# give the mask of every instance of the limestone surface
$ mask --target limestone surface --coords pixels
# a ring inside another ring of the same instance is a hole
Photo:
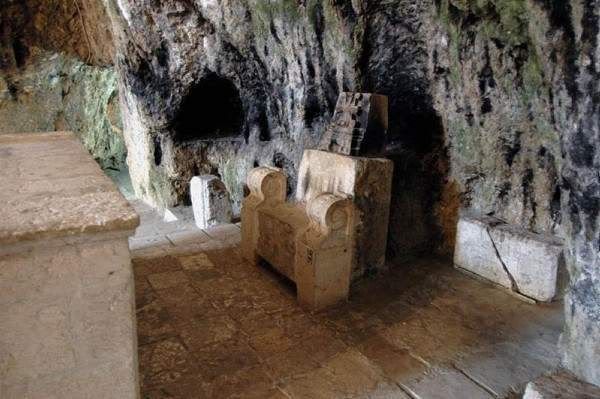
[[[0,211],[0,217],[3,221],[0,227],[0,244],[4,245],[21,241],[68,236],[86,233],[122,230],[133,230],[139,223],[139,218],[108,177],[103,173],[98,165],[82,146],[76,136],[67,132],[0,135],[0,166],[3,172],[0,178],[0,184],[3,188],[0,194],[0,201],[3,205]]]
[[[39,134],[0,135],[0,166],[4,172],[0,178],[2,188],[0,217],[3,221],[0,231],[0,359],[0,397],[9,399],[28,398],[107,397],[135,399],[139,397],[134,304],[133,276],[127,239],[140,222],[137,215],[73,134],[64,132]]]
[[[234,225],[223,225],[238,232],[235,239],[206,230],[215,240],[209,244],[188,246],[184,255],[175,247],[134,259],[136,287],[142,397],[284,398],[395,398],[488,399],[510,397],[523,390],[526,383],[557,367],[560,359],[557,343],[564,321],[561,305],[556,302],[542,307],[521,301],[506,292],[452,269],[449,262],[441,258],[416,257],[394,265],[387,274],[366,280],[355,289],[347,302],[321,312],[309,312],[300,307],[294,290],[269,268],[255,266],[241,258],[239,229]],[[144,231],[168,229],[168,224],[157,216]],[[198,230],[192,223],[186,233]]]
[[[232,219],[232,208],[229,194],[224,184],[217,176],[210,175],[194,176],[190,183],[190,193],[195,221],[198,228],[204,228],[219,224],[230,223]]]
[[[556,238],[533,234],[522,229],[511,226],[495,218],[470,212],[463,212],[458,223],[454,262],[456,266],[471,272],[533,299],[546,302],[554,299],[558,293],[559,276],[565,267],[562,242]]]
[[[357,210],[355,217],[354,257],[353,278],[377,272],[385,268],[386,247],[388,236],[388,230],[392,184],[393,163],[389,160],[378,158],[354,157],[345,156],[317,150],[306,150],[299,170],[298,181],[296,189],[296,202],[306,204],[321,192],[329,192],[352,199]]]
[[[133,399],[138,397],[138,384],[133,279],[127,237],[133,231],[126,231],[116,235],[102,232],[84,236],[68,243],[58,239],[33,241],[30,247],[0,244],[0,383],[0,397],[8,399],[30,398],[34,399],[78,397],[114,397]]]

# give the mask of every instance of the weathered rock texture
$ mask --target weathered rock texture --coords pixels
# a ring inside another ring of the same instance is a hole
[[[110,26],[115,39],[116,59],[129,165],[137,194],[160,207],[189,202],[188,183],[192,176],[207,173],[219,175],[232,195],[235,211],[239,211],[246,173],[256,165],[274,165],[294,177],[304,148],[317,146],[340,91],[377,92],[389,96],[390,119],[386,155],[395,162],[388,251],[391,256],[434,247],[452,251],[459,206],[494,216],[534,232],[564,236],[572,288],[566,303],[568,329],[563,338],[566,364],[580,376],[597,383],[600,379],[598,343],[600,332],[599,208],[600,204],[599,161],[599,4],[588,0],[353,0],[192,0],[186,1],[104,0],[111,23],[106,23],[98,1],[10,0],[1,8],[3,97],[24,91],[5,77],[19,76],[36,48],[66,52],[97,66],[106,64],[112,49],[105,30]],[[11,109],[36,112],[36,107]]]
[[[563,340],[566,365],[581,377],[596,384],[600,383],[600,287],[599,233],[600,189],[599,167],[600,115],[599,3],[592,1],[487,0],[475,2],[452,0],[437,0],[430,35],[430,71],[436,109],[442,117],[450,161],[450,185],[459,192],[463,205],[539,232],[554,233],[565,237],[571,289],[565,304],[567,325]]]
[[[568,328],[564,338],[567,364],[582,377],[598,382],[598,342],[600,320],[598,248],[600,244],[598,218],[600,203],[598,139],[598,3],[591,1],[508,0],[330,1],[205,0],[192,2],[158,2],[125,0],[108,3],[116,41],[130,166],[136,193],[160,206],[186,202],[189,177],[202,173],[220,174],[231,193],[237,210],[242,196],[242,182],[248,170],[255,165],[277,165],[294,177],[303,148],[317,144],[340,91],[378,92],[390,97],[390,127],[387,153],[395,162],[389,245],[390,255],[439,246],[449,251],[453,246],[459,204],[533,231],[565,237],[572,290],[567,300]]]
[[[190,192],[193,211],[195,221],[198,228],[203,229],[214,225],[230,223],[232,219],[232,213],[230,197],[228,192],[224,184],[218,177],[211,175],[194,176],[190,183]]]
[[[123,138],[116,75],[111,66],[113,45],[105,10],[101,3],[90,0],[60,1],[56,0],[45,1],[37,0],[18,1],[7,0],[0,9],[0,134],[7,133],[64,130],[71,130],[79,134],[86,147],[104,168],[121,169],[125,166],[126,149]]]
[[[188,182],[193,175],[207,173],[220,175],[232,195],[234,211],[238,212],[243,194],[243,182],[248,171],[257,164],[282,167],[290,177],[295,176],[304,147],[316,147],[331,116],[338,94],[343,91],[378,92],[390,97],[390,128],[387,154],[397,159],[392,212],[392,246],[399,252],[428,247],[436,241],[432,208],[437,196],[441,172],[437,165],[436,149],[441,141],[441,128],[433,112],[427,92],[425,35],[421,33],[428,6],[426,1],[365,2],[234,0],[183,2],[124,1],[108,2],[118,49],[117,66],[121,78],[126,142],[129,149],[128,161],[135,189],[139,195],[157,206],[166,206],[189,201]],[[399,233],[410,228],[411,235]],[[292,179],[288,187],[296,186]]]

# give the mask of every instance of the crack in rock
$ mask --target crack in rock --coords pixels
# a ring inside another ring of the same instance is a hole
[[[517,283],[515,279],[510,272],[507,266],[502,259],[498,249],[492,236],[489,227],[486,227],[486,231],[495,252],[496,256],[500,263],[506,275],[509,279],[511,284],[511,290],[517,293],[522,294]]]

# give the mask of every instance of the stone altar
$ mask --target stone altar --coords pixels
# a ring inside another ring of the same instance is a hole
[[[329,306],[347,297],[351,280],[370,272],[384,267],[391,190],[392,162],[384,159],[354,157],[315,150],[306,150],[301,161],[294,203],[285,202],[287,179],[281,169],[269,167],[255,168],[249,173],[247,183],[251,193],[244,200],[242,208],[242,252],[244,257],[254,263],[262,258],[297,284],[299,303],[313,309]]]
[[[0,135],[1,192],[0,229],[0,397],[8,399],[35,398],[138,398],[137,344],[134,307],[133,278],[127,239],[139,224],[138,216],[73,134],[61,132],[56,133]]]

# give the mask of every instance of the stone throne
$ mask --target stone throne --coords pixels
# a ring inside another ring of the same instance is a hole
[[[247,183],[250,193],[244,200],[242,206],[242,254],[245,259],[255,263],[263,258],[277,270],[296,283],[298,299],[302,306],[312,309],[327,307],[347,298],[351,281],[372,271],[384,268],[391,189],[392,161],[380,158],[370,158],[317,150],[305,150],[300,164],[294,202],[286,202],[287,178],[281,169],[270,167],[258,167],[251,170],[247,178]],[[356,121],[369,112],[373,103],[367,95],[360,94],[363,107],[358,107],[347,101],[338,104],[333,120],[339,126],[341,120]],[[358,151],[361,140],[347,138],[344,133],[352,134],[354,129],[346,125],[346,130],[334,132],[330,125],[329,139],[336,137],[337,143],[353,144],[338,146],[338,150],[344,148],[349,152]],[[385,110],[381,115],[387,116],[387,103],[378,98],[377,104],[384,104]],[[356,94],[343,93],[344,100]],[[337,113],[350,113],[344,117]]]

